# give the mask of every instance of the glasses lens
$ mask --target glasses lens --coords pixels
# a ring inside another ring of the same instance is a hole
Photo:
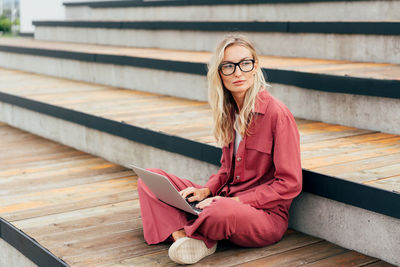
[[[233,73],[235,69],[235,65],[230,63],[226,63],[228,64],[222,64],[221,66],[221,70],[224,75],[229,75]]]
[[[239,63],[239,65],[240,69],[245,72],[248,72],[252,70],[254,66],[254,64],[252,60],[244,60]]]

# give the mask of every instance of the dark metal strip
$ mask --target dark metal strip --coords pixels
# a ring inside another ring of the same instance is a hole
[[[335,177],[328,176],[323,174],[303,169],[303,190],[310,193],[334,200],[368,210],[396,218],[400,220],[400,193],[395,191],[389,191],[366,185],[349,181]]]
[[[178,30],[201,31],[213,31],[265,32],[295,33],[348,34],[377,35],[400,35],[400,22],[380,21],[382,22],[239,22],[235,21],[227,22],[197,22],[175,21],[133,21],[129,22],[105,21],[36,21],[32,23],[36,26],[78,27],[93,28],[137,29],[158,30]]]
[[[301,3],[308,3],[331,2],[345,2],[344,0],[172,0],[154,1],[132,0],[128,1],[124,0],[122,1],[109,1],[87,2],[64,2],[63,4],[66,6],[89,6],[93,8],[103,8],[126,7],[141,7],[174,6],[190,6],[213,5],[230,5],[241,4],[245,5],[260,4]],[[346,2],[351,2],[364,1],[366,0],[347,0]]]
[[[323,74],[299,72],[300,71],[283,70],[264,68],[263,70],[267,73],[269,82],[274,83],[296,86],[301,88],[334,93],[342,93],[360,95],[393,98],[400,98],[400,80],[390,80],[380,79],[364,78]]]
[[[220,148],[174,136],[114,121],[75,111],[20,97],[0,92],[0,101],[1,101],[34,111],[75,123],[94,129],[105,132],[164,150],[182,155],[216,165],[218,166],[222,152]],[[395,192],[380,189],[324,175],[307,170],[303,170],[303,190],[314,194],[365,209],[400,219],[400,194]]]
[[[19,31],[18,36],[24,37],[28,37],[33,38],[34,37],[34,33],[32,32],[20,32]]]
[[[394,98],[400,98],[400,80],[392,80],[350,77],[348,76],[341,76],[313,73],[308,73],[296,71],[265,68],[263,69],[268,75],[268,81],[272,83],[276,83],[295,86],[302,88],[335,93],[342,93],[371,96]],[[0,51],[49,57],[78,60],[82,61],[140,67],[154,69],[177,72],[201,75],[206,75],[207,71],[207,65],[203,63],[188,62],[126,56],[93,54],[89,53],[42,49],[0,45]]]
[[[69,265],[59,258],[54,255],[35,240],[2,218],[0,218],[0,238],[1,238],[20,252],[34,263],[39,266],[65,267]]]

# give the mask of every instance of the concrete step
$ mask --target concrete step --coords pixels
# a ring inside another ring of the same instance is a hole
[[[112,162],[126,166],[132,163],[145,167],[157,167],[202,184],[218,167],[221,150],[216,147],[211,135],[211,115],[206,103],[85,83],[2,69],[0,75],[0,121],[55,141],[104,158]],[[398,181],[400,175],[398,165],[400,158],[400,136],[381,133],[300,119],[296,119],[300,131],[304,182],[302,195],[296,199],[291,210],[291,227],[298,230],[384,260],[396,264],[400,263],[398,247],[400,220],[399,206],[400,200]],[[13,150],[13,157],[18,158],[17,150]],[[101,172],[101,167],[92,170]]]
[[[145,49],[64,43],[49,42],[21,39],[4,38],[0,40],[0,66],[59,77],[149,92],[202,101],[207,101],[206,63],[211,55],[207,52],[182,51],[161,49]],[[400,66],[392,64],[363,63],[355,62],[260,56],[261,64],[272,86],[269,91],[284,102],[296,116],[304,118],[372,130],[400,134],[400,125],[392,122],[397,121],[400,110]]]
[[[323,0],[315,1],[303,0],[285,1],[279,0],[275,1],[267,0],[238,0],[186,1],[179,0],[177,1],[112,1],[90,2],[77,3],[71,2],[64,3],[66,10],[66,18],[69,20],[105,20],[150,21],[155,19],[163,21],[351,21],[400,20],[400,2],[391,0],[335,1]]]
[[[400,40],[400,22],[381,21],[377,22],[233,22],[218,22],[140,21],[135,22],[113,21],[42,21],[33,23],[36,27],[34,39],[43,40],[125,46],[203,51],[213,51],[215,46],[224,34],[231,32],[244,32],[254,42],[260,53],[266,55],[300,57],[371,62],[384,62],[400,64],[399,44]]]

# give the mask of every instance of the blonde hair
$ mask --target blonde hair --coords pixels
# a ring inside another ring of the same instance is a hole
[[[220,43],[217,47],[208,65],[208,71],[207,75],[208,83],[208,99],[213,113],[214,125],[214,135],[219,145],[225,146],[233,141],[233,129],[236,129],[243,136],[250,134],[248,127],[252,119],[255,104],[258,93],[263,89],[266,83],[262,70],[258,63],[259,62],[257,54],[255,49],[251,42],[244,36],[240,35],[228,35]],[[219,67],[224,58],[225,49],[233,45],[239,45],[247,48],[251,53],[256,63],[257,61],[255,72],[254,83],[246,92],[244,99],[243,106],[240,111],[238,118],[238,123],[234,124],[234,115],[236,104],[229,90],[226,89],[220,76]]]

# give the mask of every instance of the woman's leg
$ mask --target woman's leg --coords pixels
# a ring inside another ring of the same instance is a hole
[[[138,191],[141,210],[141,214],[144,234],[144,238],[148,244],[156,244],[164,241],[174,232],[184,227],[188,222],[187,213],[171,206],[159,200],[144,183],[140,178],[138,181]],[[148,169],[148,170],[162,175],[168,178],[175,187],[180,191],[190,186],[199,188],[202,187],[188,180],[177,177],[158,169]]]
[[[265,246],[276,242],[280,240],[287,228],[287,221],[278,215],[254,208],[249,205],[241,203],[229,198],[220,198],[205,208],[198,218],[193,224],[183,227],[189,237],[194,234],[199,234],[210,240],[216,240],[229,239],[231,242],[241,246],[250,247],[256,247]],[[209,248],[213,243],[209,244],[206,243]]]

